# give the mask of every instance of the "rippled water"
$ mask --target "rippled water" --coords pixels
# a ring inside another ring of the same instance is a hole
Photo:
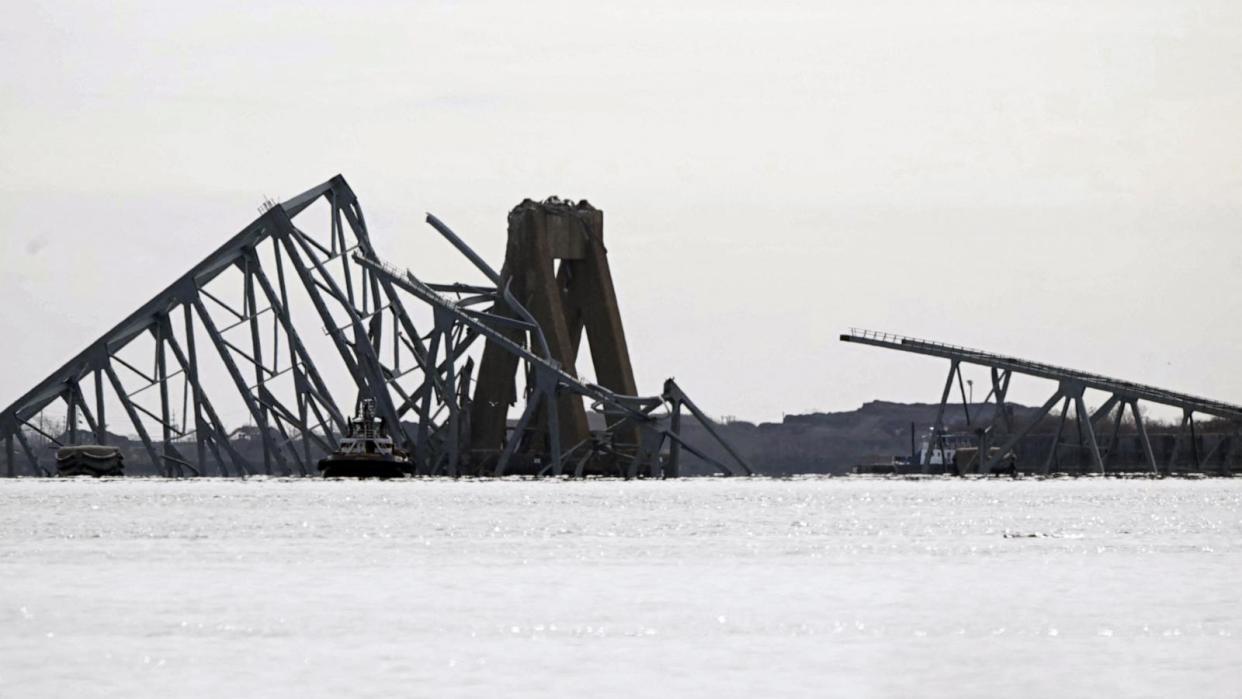
[[[378,482],[133,480],[0,481],[0,696],[653,696],[1240,696],[1242,687],[1242,480],[1168,481],[1062,480],[1041,481],[691,480],[673,482],[435,481]]]

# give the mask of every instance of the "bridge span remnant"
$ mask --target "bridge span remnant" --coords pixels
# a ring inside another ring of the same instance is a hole
[[[996,408],[991,424],[976,431],[981,435],[981,445],[970,468],[982,473],[991,473],[1026,436],[1060,404],[1060,416],[1053,442],[1041,471],[1048,474],[1060,447],[1071,405],[1081,437],[1078,447],[1086,451],[1092,473],[1106,474],[1109,458],[1116,452],[1126,411],[1130,411],[1145,465],[1151,473],[1170,474],[1185,464],[1201,469],[1215,457],[1220,459],[1220,471],[1228,475],[1242,417],[1242,406],[1081,371],[950,344],[877,331],[853,328],[839,340],[946,359],[950,364],[933,430],[933,439],[943,439],[946,431],[943,416],[956,382],[967,420],[971,424],[970,407],[962,376],[961,365],[970,364],[988,369],[992,386],[983,403],[995,400]],[[1014,425],[1005,406],[1012,376],[1022,375],[1055,381],[1057,388],[1025,425]],[[1167,464],[1158,464],[1144,417],[1138,406],[1141,401],[1182,410],[1181,424]],[[1206,454],[1201,454],[1195,420],[1197,413],[1232,422],[1234,432]],[[1107,448],[1100,448],[1098,425],[1112,415],[1113,425]],[[1083,397],[1088,389],[1109,395],[1103,404],[1090,411]],[[929,448],[921,464],[926,470]],[[1178,462],[1187,455],[1190,460],[1188,464]]]
[[[580,380],[570,360],[549,350],[547,313],[538,318],[526,309],[532,295],[495,271],[443,222],[428,213],[427,222],[485,277],[484,283],[431,283],[382,261],[373,246],[360,203],[340,175],[282,203],[266,203],[260,216],[166,288],[0,412],[0,436],[6,444],[2,475],[51,475],[32,436],[51,446],[116,441],[109,417],[121,413],[120,430],[131,431],[158,472],[167,476],[313,475],[316,455],[334,451],[358,403],[368,398],[410,460],[414,475],[555,475],[676,476],[683,448],[723,475],[749,474],[748,465],[716,435],[710,421],[670,378],[659,395],[639,396],[630,382],[602,386]],[[603,419],[603,429],[576,432],[574,442],[562,441],[557,405],[583,410],[584,399]],[[481,399],[500,416],[500,429],[483,449],[472,448],[471,406]],[[721,462],[682,438],[680,427],[683,407],[733,460]],[[511,369],[502,385],[474,377],[476,358],[483,343]],[[524,410],[515,428],[505,430],[505,413],[518,399],[512,371],[525,366]],[[64,409],[64,430],[50,429],[38,416],[53,409]],[[588,232],[574,229],[563,234],[573,249],[589,248]],[[601,254],[591,272],[608,274]],[[613,296],[604,311],[620,318]],[[537,413],[540,440],[529,427]]]

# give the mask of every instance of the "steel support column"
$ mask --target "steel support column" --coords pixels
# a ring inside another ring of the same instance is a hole
[[[664,478],[680,478],[680,455],[681,447],[680,442],[673,440],[669,446],[669,460],[664,472]],[[670,430],[676,434],[680,434],[681,424],[681,401],[674,399],[671,404],[670,421]]]
[[[1055,431],[1052,445],[1044,464],[1042,473],[1046,475],[1050,473],[1054,461],[1058,467],[1060,467],[1059,454],[1059,450],[1064,427],[1067,420],[1068,412],[1071,402],[1071,398],[1066,396],[1063,402],[1056,432]]]
[[[1159,469],[1144,421],[1142,416],[1136,398],[1130,401],[1131,411],[1134,417],[1141,447],[1144,456],[1150,468],[1152,473],[1159,473]]]
[[[182,308],[185,330],[187,349],[189,354],[187,362],[181,367],[186,374],[191,388],[195,427],[196,456],[198,468],[204,476],[207,472],[207,466],[206,445],[207,437],[203,414],[200,388],[198,384],[196,346],[194,334],[193,315],[190,304],[182,303]],[[227,476],[227,467],[223,464],[222,460],[218,460],[217,465],[222,475]],[[171,336],[171,326],[165,334]]]
[[[254,369],[256,388],[260,396],[265,390],[266,368],[263,362],[262,346],[257,317],[258,312],[251,269],[251,265],[257,265],[257,257],[252,248],[246,252],[238,266],[243,274],[244,307],[248,317],[253,355],[251,359]],[[260,431],[264,442],[264,470],[267,475],[272,475],[272,457],[282,453],[271,444],[269,433],[268,408],[261,401],[256,401],[257,412],[255,416],[256,425]],[[289,475],[283,457],[277,456],[281,468],[287,472],[282,475]],[[240,389],[248,392],[248,389]]]
[[[1193,412],[1187,412],[1187,420],[1189,427],[1193,463],[1195,468],[1199,469],[1201,466],[1199,451],[1198,438],[1196,430]]]
[[[1119,401],[1117,406],[1113,429],[1107,453],[1105,457],[1107,465],[1112,463],[1120,445],[1120,434],[1124,416],[1127,405],[1124,401]]]
[[[1089,454],[1093,461],[1093,466],[1100,475],[1104,475],[1104,466],[1096,438],[1095,431],[1090,419],[1090,414],[1086,407],[1082,390],[1079,390],[1075,397],[1076,411],[1082,430],[1085,431],[1089,449]]]
[[[251,470],[247,462],[232,446],[226,429],[201,385],[198,375],[194,336],[191,331],[187,336],[187,347],[191,353],[188,357],[173,335],[168,336],[169,347],[173,352],[174,357],[188,375],[196,404],[200,407],[210,428],[211,439],[208,443],[219,465],[222,476],[228,476],[227,468],[223,459],[219,453],[220,448],[226,449],[234,466],[240,475],[250,475]],[[187,312],[192,306],[192,302],[186,306]],[[200,464],[200,470],[205,470],[205,464]]]
[[[957,374],[959,364],[957,360],[951,360],[951,366],[944,385],[935,420],[932,438],[928,441],[928,446],[925,450],[921,462],[923,473],[928,473],[933,452],[938,448],[944,455],[943,440],[943,435],[945,431],[944,422],[944,414],[954,380]]]
[[[156,346],[156,373],[159,383],[160,402],[161,408],[162,448],[162,456],[169,475],[173,475],[174,468],[178,477],[184,475],[179,460],[174,458],[174,450],[172,443],[171,411],[170,410],[165,345],[163,338],[168,328],[168,321],[166,316],[161,316],[152,330]]]
[[[992,382],[992,390],[996,397],[996,404],[997,418],[1003,423],[1006,433],[1013,431],[1006,400],[1008,389],[1012,372],[1008,371],[1000,372],[994,367],[989,369]]]
[[[99,367],[93,370],[95,393],[97,425],[96,438],[96,443],[100,445],[106,445],[108,440],[107,437],[107,427],[104,398],[103,376]]]
[[[99,430],[99,425],[87,404],[85,399],[81,391],[79,383],[75,382],[70,387],[70,398],[77,401],[77,406],[81,411],[83,419],[87,422],[88,428],[93,436],[98,434]]]
[[[1177,465],[1177,461],[1188,422],[1190,418],[1190,412],[1184,409],[1181,425],[1175,437],[1173,446],[1166,469],[1166,475],[1172,475]]]
[[[1233,432],[1227,437],[1228,441],[1228,446],[1224,451],[1221,472],[1221,476],[1233,476],[1232,466],[1236,445],[1239,438],[1239,431],[1236,427]]]
[[[166,465],[154,448],[152,441],[133,404],[130,400],[119,378],[109,362],[103,367],[114,390],[151,460],[154,467],[159,475],[166,475]]]
[[[961,395],[966,422],[968,428],[973,426],[970,412],[970,408],[960,366],[960,364],[957,364],[957,381]]]
[[[67,405],[66,422],[66,428],[70,445],[77,445],[77,420],[78,422],[76,395],[76,383],[70,385],[68,394],[66,400]]]
[[[260,416],[260,410],[227,346],[209,313],[203,305],[201,299],[196,296],[191,302],[227,370],[252,417],[258,426],[264,424]],[[271,436],[264,428],[260,435],[265,455],[265,474],[271,475],[270,454],[274,452],[281,466],[284,466],[283,454],[273,449],[271,442]]]
[[[31,446],[22,430],[19,427],[14,433],[30,464],[32,475],[37,477],[41,474],[45,476],[51,476],[50,472],[42,467],[37,455]]]

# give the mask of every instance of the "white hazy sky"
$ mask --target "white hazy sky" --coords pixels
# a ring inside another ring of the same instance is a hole
[[[842,344],[836,335],[856,324],[1002,351],[1242,403],[1242,293],[1242,2],[981,0],[772,3],[715,1],[682,3],[327,3],[50,2],[9,4],[0,31],[0,287],[6,340],[0,347],[0,404],[7,404],[247,223],[264,196],[287,197],[341,172],[359,194],[380,252],[431,279],[449,280],[464,269],[420,222],[432,210],[498,264],[507,210],[524,197],[585,197],[605,210],[607,239],[640,386],[652,393],[672,374],[712,413],[778,420],[783,412],[850,409],[869,399],[934,400],[946,367],[937,360]],[[1015,381],[1015,398],[1038,404],[1047,388]]]

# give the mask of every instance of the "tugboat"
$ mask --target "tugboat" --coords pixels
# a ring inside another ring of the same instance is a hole
[[[364,398],[360,402],[357,416],[348,422],[347,435],[343,437],[337,450],[319,462],[319,468],[324,478],[372,478],[383,479],[404,477],[410,470],[410,462],[407,454],[396,447],[384,421],[376,417],[374,400]]]

